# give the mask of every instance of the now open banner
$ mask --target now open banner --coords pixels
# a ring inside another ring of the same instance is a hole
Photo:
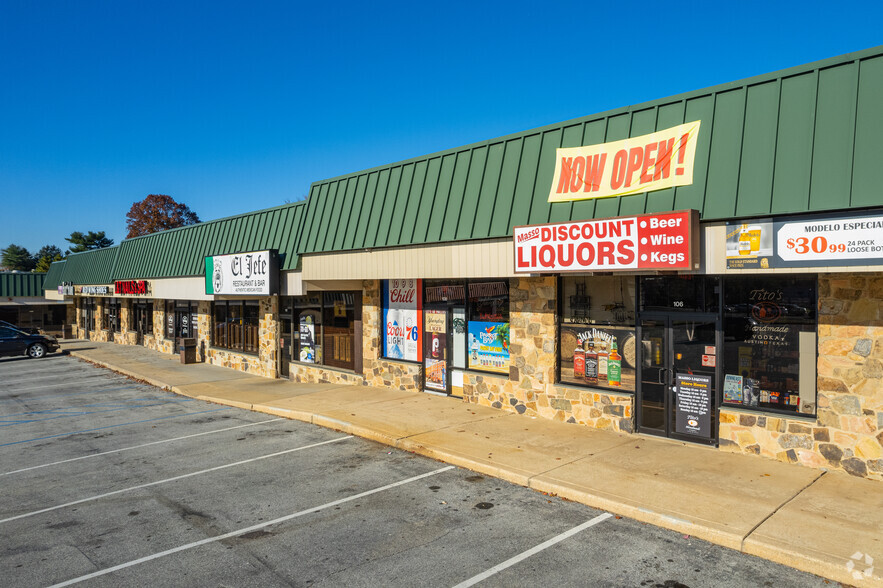
[[[563,223],[514,227],[515,273],[544,273],[631,270],[692,270],[698,268],[699,230],[699,213],[695,209],[668,213],[641,215]]]
[[[569,148],[556,149],[556,166],[548,202],[562,202],[633,194],[692,184],[696,146],[701,121],[695,121],[650,134],[602,144]]]

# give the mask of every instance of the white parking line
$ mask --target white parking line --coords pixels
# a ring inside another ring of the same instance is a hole
[[[158,485],[195,476],[270,458],[345,440],[354,438],[352,436],[347,436],[317,443],[236,462],[152,482],[126,488],[82,499],[75,501],[22,514],[0,520],[0,524],[84,503],[135,490]]]
[[[454,466],[447,466],[442,468],[341,499],[258,524],[221,535],[204,539],[121,564],[86,575],[53,585],[49,588],[58,588],[74,584],[140,564],[203,545],[220,541],[255,531],[309,514],[317,513],[322,510],[342,504],[426,478],[454,469]]]
[[[568,538],[613,516],[609,513],[605,513],[588,521],[550,539],[469,579],[456,585],[454,588],[466,588],[474,585],[552,546]]]
[[[17,389],[13,390],[15,394],[49,388],[57,388],[68,384],[65,382],[59,382],[57,383],[51,384],[28,388]],[[83,378],[79,378],[76,383],[79,384],[81,379],[106,378],[106,375],[96,375],[94,376],[84,376]],[[118,384],[123,380],[113,380],[109,379],[107,384]],[[132,383],[133,387],[136,383]]]
[[[39,465],[1,473],[0,476],[10,475],[38,469],[72,462],[106,455],[166,443],[217,433],[279,421],[284,419],[280,417],[263,421],[241,425],[210,431],[204,432],[158,441],[97,453]]]

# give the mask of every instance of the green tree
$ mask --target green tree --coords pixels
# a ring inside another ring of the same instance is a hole
[[[104,231],[95,232],[91,231],[85,234],[79,231],[71,232],[70,237],[64,239],[72,244],[69,251],[74,253],[98,249],[108,247],[113,245],[113,240],[106,238]]]
[[[0,263],[6,269],[12,271],[32,271],[36,264],[35,259],[26,248],[11,243],[7,248],[0,250]]]
[[[126,238],[131,238],[156,232],[199,223],[201,219],[185,204],[176,202],[173,198],[167,195],[150,194],[141,201],[134,203],[126,216],[128,233]]]
[[[63,260],[63,255],[61,249],[54,245],[46,245],[39,250],[35,255],[36,265],[34,271],[43,273],[48,272],[51,262]]]

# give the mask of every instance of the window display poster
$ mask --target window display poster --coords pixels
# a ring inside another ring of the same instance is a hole
[[[676,413],[676,429],[678,433],[711,438],[711,376],[685,373],[676,373],[677,394]]]
[[[447,315],[446,311],[427,310],[424,314],[426,335],[424,341],[425,373],[425,387],[429,389],[447,392],[448,381],[447,348]]]
[[[312,314],[302,314],[300,318],[299,334],[300,346],[300,351],[299,360],[308,363],[316,363],[315,348],[315,324]]]
[[[560,326],[560,377],[562,382],[595,387],[609,387],[633,391],[635,387],[636,373],[636,341],[633,328],[628,328],[579,324],[568,324]],[[657,362],[652,365],[658,365],[662,361],[661,352],[661,344],[650,347],[649,342],[645,342],[646,347],[644,353],[650,355]],[[586,366],[593,367],[593,370],[586,371]],[[614,370],[609,369],[613,361]],[[616,344],[616,354],[612,353]]]
[[[422,361],[422,323],[421,318],[422,296],[422,281],[417,279],[406,279],[402,280],[383,280],[384,352],[384,357],[412,361]]]
[[[469,368],[508,374],[510,357],[509,352],[509,322],[492,322],[470,321],[468,325]]]
[[[773,253],[773,238],[774,230],[772,221],[768,219],[757,221],[749,223],[728,223],[726,234],[726,248],[727,268],[733,269],[769,267],[769,258]]]
[[[743,395],[743,377],[738,375],[730,374],[725,374],[725,378],[723,392],[724,402],[735,403],[741,403]]]

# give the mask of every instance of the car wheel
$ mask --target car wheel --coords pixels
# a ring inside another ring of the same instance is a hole
[[[27,353],[30,358],[41,358],[45,356],[47,352],[46,346],[40,343],[35,343],[28,348]]]

